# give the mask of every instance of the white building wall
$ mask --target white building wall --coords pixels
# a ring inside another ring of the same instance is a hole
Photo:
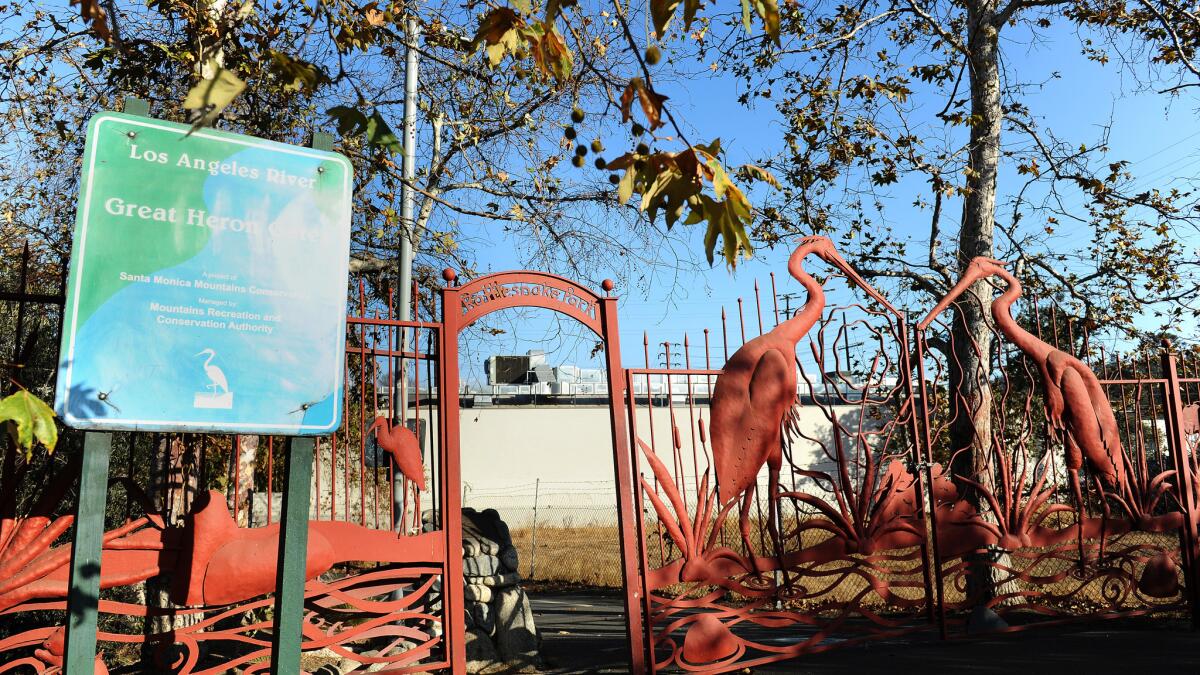
[[[604,406],[501,406],[462,409],[460,426],[464,506],[498,509],[515,528],[532,519],[536,499],[539,523],[550,525],[575,525],[612,522],[616,519],[613,459],[608,407]],[[706,449],[696,431],[699,419],[709,420],[707,406],[697,406],[691,416],[686,405],[676,406],[673,411],[659,406],[650,411],[640,404],[636,417],[638,437],[651,444],[651,428],[658,457],[673,474],[676,463],[671,450],[677,432],[684,485],[692,505],[696,476],[693,451],[702,469],[707,466]],[[793,460],[802,468],[837,473],[828,414],[837,414],[843,426],[853,429],[859,410],[851,405],[834,408],[807,406],[800,409],[800,426],[806,436],[823,440],[829,447],[824,451],[817,443],[801,440],[794,445]],[[641,473],[653,484],[651,468],[642,458]],[[810,492],[820,490],[807,479],[796,487]],[[765,494],[767,475],[765,467],[758,478]],[[848,452],[852,452],[852,443],[846,443]],[[790,481],[783,488],[792,489]]]

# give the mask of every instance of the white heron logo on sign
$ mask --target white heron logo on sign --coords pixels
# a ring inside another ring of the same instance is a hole
[[[202,368],[210,383],[204,386],[210,391],[195,393],[193,407],[209,409],[231,409],[233,405],[233,394],[229,389],[227,378],[221,368],[212,363],[217,354],[212,348],[206,348],[194,356],[207,356]]]

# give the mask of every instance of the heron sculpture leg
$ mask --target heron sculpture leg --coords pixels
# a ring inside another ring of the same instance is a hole
[[[755,489],[753,486],[749,489],[745,491],[739,511],[739,526],[740,532],[747,556],[751,563],[752,570],[756,576],[760,572],[758,566],[754,548],[751,542],[750,531],[750,505],[755,493]]]
[[[1109,505],[1107,501],[1102,482],[1098,480],[1096,482],[1102,509],[1102,514],[1098,558],[1098,565],[1103,565],[1106,547],[1106,537],[1107,523],[1111,516]]]
[[[1085,508],[1079,479],[1078,468],[1069,468],[1070,481],[1077,507],[1077,526],[1079,558],[1079,571],[1082,576],[1086,567],[1086,556],[1084,542],[1083,522],[1084,518]]]
[[[779,503],[779,466],[772,466],[769,472],[769,491],[768,528],[778,566],[783,578],[783,588],[790,588],[791,584],[784,561],[784,554],[782,538],[779,525],[780,516]]]

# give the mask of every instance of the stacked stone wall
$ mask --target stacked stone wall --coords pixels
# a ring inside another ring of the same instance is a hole
[[[462,512],[466,647],[469,673],[537,672],[541,665],[539,650],[541,638],[535,624],[531,604],[521,585],[518,555],[508,527],[495,509],[478,510],[465,507]],[[427,513],[426,530],[433,530],[432,513]]]

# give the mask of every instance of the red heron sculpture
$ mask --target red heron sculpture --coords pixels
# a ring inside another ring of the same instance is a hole
[[[750,541],[749,508],[760,471],[765,463],[769,472],[769,504],[768,527],[777,556],[783,552],[778,525],[779,472],[781,468],[784,426],[792,423],[797,396],[798,377],[795,352],[798,344],[820,317],[825,307],[825,297],[822,286],[802,268],[802,262],[809,254],[815,254],[838,269],[874,299],[887,307],[891,307],[838,253],[829,239],[820,235],[803,238],[788,260],[788,272],[806,288],[808,296],[804,306],[769,332],[747,342],[731,356],[715,383],[712,397],[710,425],[713,459],[720,503],[725,506],[740,498],[740,532],[750,558],[755,559]]]
[[[1110,515],[1104,496],[1105,486],[1122,498],[1128,495],[1128,486],[1117,422],[1108,399],[1094,373],[1080,360],[1044,342],[1018,325],[1011,313],[1011,305],[1021,296],[1022,288],[1016,277],[1007,270],[1003,262],[984,257],[976,257],[968,265],[961,279],[918,325],[923,330],[960,295],[978,280],[997,275],[1007,283],[1007,288],[992,305],[992,315],[998,330],[1037,364],[1044,386],[1048,419],[1053,429],[1062,433],[1071,486],[1081,514],[1078,522],[1082,565],[1082,512],[1084,504],[1078,474],[1086,459],[1090,471],[1097,477],[1105,519]],[[1103,551],[1103,533],[1101,539],[1101,556]]]
[[[387,417],[376,417],[368,431],[375,431],[378,445],[390,454],[400,472],[415,484],[422,491],[426,488],[420,447],[416,434],[405,425],[394,426]]]

